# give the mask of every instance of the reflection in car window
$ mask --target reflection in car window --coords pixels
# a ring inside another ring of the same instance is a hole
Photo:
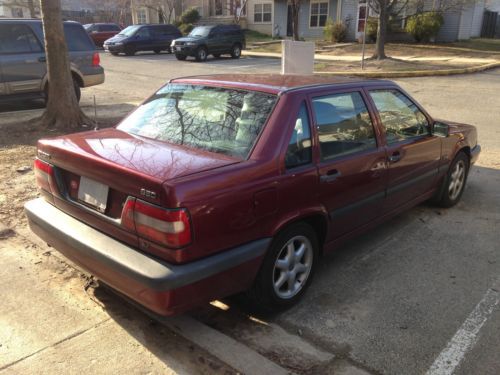
[[[320,97],[313,99],[313,107],[316,119],[322,160],[328,160],[336,157],[361,151],[376,148],[376,140],[372,123],[366,106],[359,92],[351,92]]]
[[[129,37],[134,35],[135,33],[141,26],[135,25],[131,26],[129,26],[127,27],[118,34],[121,35]]]
[[[151,98],[121,123],[118,129],[137,135],[215,152],[241,158],[247,157],[256,139],[273,108],[277,96],[256,92],[251,92],[213,87],[173,84],[169,84],[160,90]]]
[[[187,35],[190,37],[204,37],[208,36],[210,32],[213,28],[211,27],[199,26],[201,27],[196,27]]]
[[[310,163],[312,159],[312,147],[309,122],[309,119],[305,102],[303,102],[301,106],[297,117],[295,121],[293,132],[288,146],[285,158],[285,164],[287,168],[291,168]]]
[[[378,110],[382,124],[385,128],[387,143],[389,144],[401,141],[410,138],[429,134],[429,125],[425,116],[412,101],[399,91],[395,90],[377,90],[369,92]]]
[[[12,25],[7,24],[3,25],[0,25],[0,52],[7,53],[20,53],[41,52],[42,49],[31,29],[25,25]]]

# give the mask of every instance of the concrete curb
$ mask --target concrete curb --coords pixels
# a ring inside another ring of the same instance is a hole
[[[495,68],[500,67],[500,62],[495,62],[486,64],[473,66],[465,68],[458,68],[434,70],[402,71],[374,72],[352,71],[345,71],[323,72],[315,71],[314,74],[325,75],[360,76],[358,77],[375,78],[391,78],[414,77],[439,76],[446,76],[451,75],[476,73]],[[281,54],[275,53],[253,52],[243,51],[243,55],[251,57],[274,58],[281,58]],[[315,61],[332,61],[332,59],[323,59],[320,57],[315,56]]]

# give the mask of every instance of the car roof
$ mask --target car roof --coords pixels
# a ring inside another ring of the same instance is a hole
[[[221,74],[217,75],[205,75],[177,78],[170,81],[173,83],[183,83],[199,85],[209,85],[253,90],[276,94],[280,94],[287,91],[304,89],[316,87],[336,85],[342,86],[349,85],[357,86],[377,83],[378,84],[388,84],[393,85],[393,82],[384,80],[369,80],[361,78],[344,76],[306,75],[291,75],[269,74]]]
[[[27,23],[42,23],[42,21],[43,20],[34,18],[35,19],[29,18],[0,18],[0,23],[20,23],[18,22]],[[77,24],[81,24],[78,22],[69,20],[65,20],[64,23]]]

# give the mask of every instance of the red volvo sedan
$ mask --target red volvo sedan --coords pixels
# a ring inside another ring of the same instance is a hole
[[[391,81],[303,76],[248,75],[218,75],[174,79],[149,98],[115,128],[39,140],[35,166],[36,178],[42,197],[27,203],[25,208],[32,230],[67,257],[115,289],[157,313],[167,315],[176,314],[208,301],[244,291],[261,307],[277,310],[291,306],[301,297],[309,285],[321,255],[336,248],[341,242],[423,201],[432,199],[441,206],[450,207],[458,202],[463,192],[469,169],[481,153],[474,126],[435,120],[401,88]]]

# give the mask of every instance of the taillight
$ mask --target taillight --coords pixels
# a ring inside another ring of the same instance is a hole
[[[55,189],[54,180],[55,180],[54,175],[54,171],[53,166],[39,159],[35,159],[34,166],[34,170],[36,181],[38,187],[49,192],[55,193],[58,189]]]
[[[100,62],[100,57],[98,52],[94,52],[92,59],[92,66],[96,67],[99,66]]]
[[[125,204],[122,213],[121,221],[123,226],[130,230],[134,231],[141,237],[166,246],[178,248],[188,245],[191,241],[191,226],[188,211],[185,209],[165,209],[138,199],[128,198]]]

